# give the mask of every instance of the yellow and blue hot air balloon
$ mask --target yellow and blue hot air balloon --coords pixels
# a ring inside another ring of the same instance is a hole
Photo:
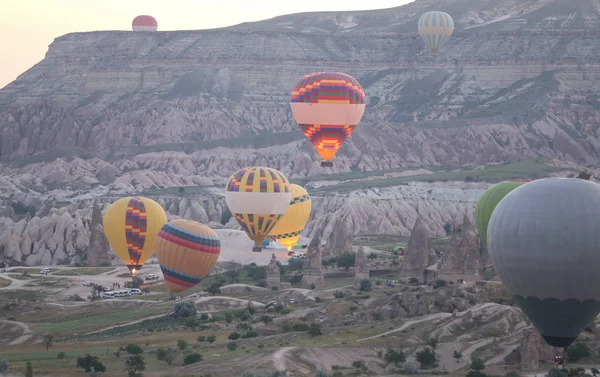
[[[247,234],[254,242],[253,252],[260,252],[262,242],[284,215],[288,207],[291,197],[289,180],[279,171],[265,167],[256,166],[240,169],[231,176],[226,186],[225,196],[227,205],[230,211]]]
[[[436,55],[444,44],[448,41],[454,30],[454,22],[451,16],[445,12],[437,11],[430,11],[421,16],[418,22],[418,32],[429,46],[433,55]]]
[[[163,208],[153,200],[142,197],[127,197],[118,200],[109,206],[103,218],[103,226],[105,234],[112,248],[134,275],[154,252],[156,237],[160,229],[167,221],[167,216]]]
[[[295,184],[290,185],[292,194],[292,198],[289,206],[283,217],[272,230],[270,234],[289,251],[295,246],[310,217],[312,206],[310,197],[305,188]]]
[[[220,254],[221,246],[219,237],[210,227],[191,220],[179,219],[165,224],[158,234],[156,244],[156,254],[167,286],[171,294],[181,292],[198,284],[204,277],[208,275],[216,263]]]

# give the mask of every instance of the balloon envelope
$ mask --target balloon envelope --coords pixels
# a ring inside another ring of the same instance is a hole
[[[221,249],[220,239],[214,231],[207,226],[191,220],[178,219],[165,224],[158,234],[156,244],[156,254],[168,288],[171,294],[183,291],[199,283],[203,277],[207,276],[218,260]]]
[[[533,181],[514,190],[504,197],[493,212],[488,229],[488,247],[495,268],[509,292],[550,346],[565,347],[572,343],[580,333],[596,316],[600,311],[600,276],[598,272],[600,265],[600,233],[597,228],[600,223],[600,185],[581,179],[548,178]]]
[[[255,243],[255,248],[260,248],[262,242],[284,215],[288,207],[291,198],[290,185],[286,177],[277,170],[265,167],[248,167],[239,170],[231,176],[227,184],[225,195],[227,206],[242,228]]]
[[[156,31],[158,27],[158,23],[154,17],[147,15],[141,15],[134,18],[132,22],[132,27],[133,31]]]
[[[498,183],[490,187],[482,194],[477,203],[475,211],[475,220],[477,229],[483,244],[487,246],[487,234],[488,224],[494,210],[499,202],[510,192],[516,188],[530,181],[531,180],[510,180]]]
[[[336,72],[319,72],[304,76],[293,89],[291,99],[291,108],[295,119],[305,136],[312,144],[321,157],[326,161],[332,160],[339,149],[351,134],[360,121],[364,113],[366,104],[366,97],[363,89],[355,78],[344,73]]]
[[[150,256],[154,253],[156,237],[160,229],[167,221],[167,216],[163,208],[153,200],[142,197],[127,197],[115,201],[107,210],[103,218],[103,226],[105,234],[112,248],[126,265],[132,273],[138,271]]]
[[[292,196],[289,207],[281,220],[276,225],[271,232],[278,242],[282,244],[288,251],[296,244],[310,217],[312,206],[310,197],[307,191],[302,187],[295,184],[290,185]]]
[[[438,53],[440,48],[446,43],[452,34],[454,29],[454,22],[451,16],[445,12],[437,11],[430,11],[432,12],[427,12],[421,16],[418,22],[418,32],[428,45],[434,55]]]

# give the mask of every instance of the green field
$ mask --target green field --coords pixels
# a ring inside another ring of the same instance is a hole
[[[58,276],[67,276],[88,275],[97,275],[105,273],[111,271],[116,268],[112,267],[79,267],[81,268],[66,269],[58,271],[52,274]]]

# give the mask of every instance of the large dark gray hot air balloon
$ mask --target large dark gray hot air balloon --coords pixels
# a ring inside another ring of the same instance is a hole
[[[488,248],[495,268],[507,288],[523,311],[539,331],[549,345],[557,347],[568,347],[600,311],[600,185],[581,179],[547,178],[531,182],[515,189],[502,199],[493,212],[488,227]]]

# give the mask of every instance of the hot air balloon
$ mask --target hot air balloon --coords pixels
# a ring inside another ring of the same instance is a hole
[[[291,197],[290,185],[286,177],[280,172],[274,169],[259,166],[240,169],[231,176],[226,186],[225,196],[227,205],[230,211],[247,234],[255,243],[253,252],[260,252],[263,239],[267,236],[284,215],[289,205]]]
[[[218,260],[221,248],[219,236],[209,227],[194,221],[182,219],[178,219],[165,224],[158,234],[156,244],[156,254],[167,286],[171,294],[181,292],[199,283],[203,277],[207,276]]]
[[[477,203],[475,211],[475,220],[477,229],[483,244],[487,246],[487,234],[488,224],[494,210],[499,202],[510,192],[516,188],[532,180],[509,180],[498,183],[490,187],[482,194]]]
[[[313,145],[323,159],[321,166],[333,166],[332,160],[339,149],[351,134],[360,121],[365,111],[366,97],[364,92],[358,81],[351,76],[344,73],[334,72],[320,72],[307,75],[293,89],[291,99],[291,107],[295,119],[305,136]]]
[[[488,228],[488,248],[495,269],[521,309],[539,331],[549,345],[557,347],[568,347],[600,311],[600,233],[597,228],[600,223],[600,185],[583,179],[545,178],[528,183],[512,191],[501,200],[492,214]]]
[[[431,49],[433,55],[436,55],[441,47],[446,43],[452,34],[454,29],[454,22],[451,16],[445,12],[437,11],[430,11],[421,16],[418,22],[418,32],[429,46]]]
[[[290,184],[292,196],[289,206],[283,217],[271,231],[271,235],[289,251],[295,246],[310,217],[312,205],[311,204],[311,199],[307,191],[301,186],[294,184]]]
[[[163,208],[153,200],[142,197],[127,197],[118,200],[109,206],[103,218],[103,226],[105,234],[112,248],[126,265],[133,275],[141,268],[146,261],[155,251],[156,236],[161,228],[167,221],[167,216]]]
[[[151,16],[147,15],[141,15],[134,18],[132,22],[132,27],[133,31],[157,31],[158,24],[155,18]]]

